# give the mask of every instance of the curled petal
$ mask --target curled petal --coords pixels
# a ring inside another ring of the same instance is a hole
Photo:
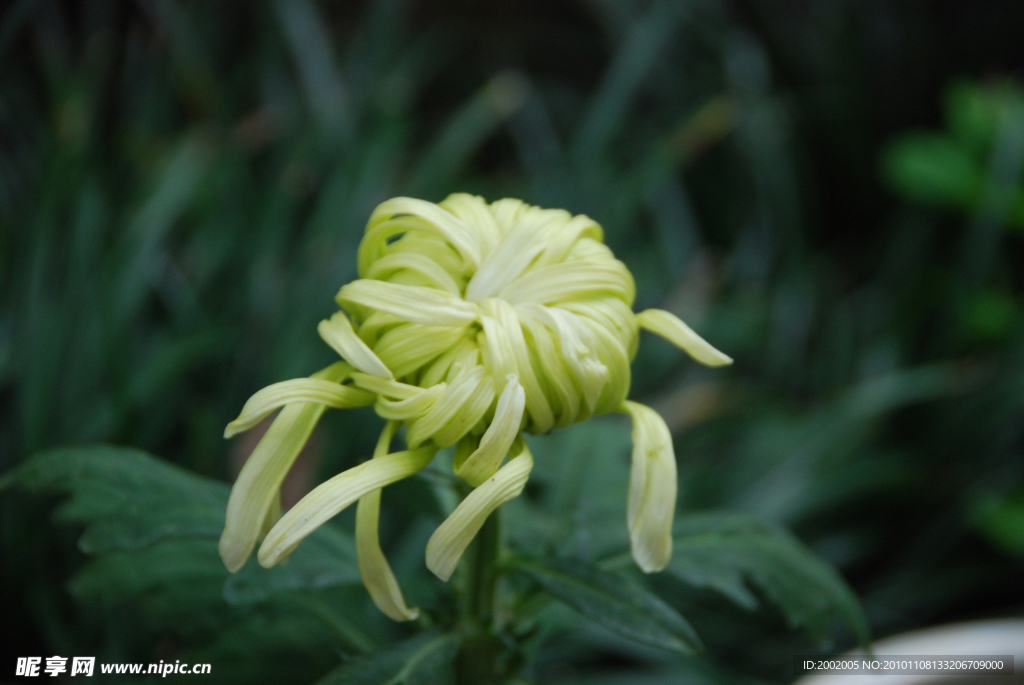
[[[301,451],[327,406],[319,403],[298,403],[285,406],[275,419],[246,462],[232,488],[227,507],[225,527],[219,542],[219,554],[229,571],[236,572],[243,566],[263,533],[268,522],[272,524],[279,509],[280,485],[297,456]],[[350,369],[345,364],[335,364],[314,375],[314,378],[336,383],[345,377]]]
[[[423,388],[362,373],[356,372],[352,374],[352,382],[358,387],[377,395],[381,395],[398,400],[406,400],[414,397],[423,392]]]
[[[415,447],[430,438],[442,448],[447,447],[458,441],[483,416],[493,399],[493,389],[488,395],[478,392],[482,387],[493,388],[493,381],[486,375],[482,366],[477,365],[466,371],[460,371],[450,384],[439,384],[446,385],[445,391],[430,408],[409,425],[406,441],[411,447]],[[456,421],[463,430],[447,431],[439,435],[439,430]],[[488,396],[487,405],[480,401],[470,403],[476,397]]]
[[[579,300],[599,296],[614,296],[630,304],[635,296],[635,286],[628,270],[618,260],[579,260],[550,265],[525,274],[501,290],[498,297],[515,305],[529,303],[552,304],[567,300]]]
[[[329,345],[344,359],[357,369],[367,374],[386,379],[394,379],[393,374],[379,358],[358,336],[353,329],[348,317],[342,312],[337,312],[328,320],[321,321],[318,327],[318,332],[323,340]]]
[[[489,297],[494,297],[506,286],[521,276],[541,253],[549,241],[549,236],[571,220],[571,215],[564,211],[552,210],[545,212],[533,212],[520,217],[502,236],[495,248],[486,256],[466,287],[465,298],[471,302],[480,302]]]
[[[378,397],[375,407],[377,414],[386,420],[408,420],[419,416],[430,409],[445,392],[447,385],[442,383],[426,389],[421,389],[414,396],[401,400],[389,400],[384,397]]]
[[[402,323],[383,334],[374,346],[375,352],[393,372],[396,378],[404,378],[412,374],[424,365],[458,344],[465,336],[465,329],[440,326],[429,326],[412,323]]]
[[[342,287],[335,298],[341,304],[352,303],[388,313],[410,322],[433,326],[464,327],[475,321],[478,311],[476,305],[463,300],[457,295],[433,288],[364,279],[352,282]]]
[[[583,394],[588,409],[592,414],[610,375],[607,368],[597,356],[594,335],[579,317],[567,311],[554,307],[547,307],[530,303],[517,307],[517,311],[542,322],[555,333],[560,343],[562,358],[573,374]]]
[[[397,580],[379,545],[378,530],[381,490],[377,489],[360,498],[357,507],[355,532],[358,566],[363,582],[377,607],[384,613],[395,621],[414,621],[419,615],[419,608],[409,608],[406,604]],[[398,424],[394,422],[388,422],[378,442],[374,455],[375,459],[385,456]]]
[[[481,249],[479,236],[454,214],[430,202],[406,197],[397,197],[383,203],[375,209],[367,225],[366,234],[360,244],[358,255],[359,274],[365,274],[374,260],[378,259],[385,251],[389,237],[414,229],[432,233],[455,248],[462,260],[463,269],[475,269],[480,263]]]
[[[649,309],[637,314],[637,321],[640,327],[666,339],[690,355],[693,359],[706,366],[712,367],[725,366],[733,363],[732,358],[719,351],[702,338],[680,319],[669,312],[658,309]]]
[[[676,503],[677,485],[676,464],[671,436],[667,426],[659,414],[647,406],[624,400],[619,410],[629,414],[633,422],[633,444],[627,512],[627,521],[630,532],[632,555],[640,568],[647,573],[663,570],[668,564],[672,553],[672,525]]]
[[[393,453],[365,462],[342,473],[321,484],[304,497],[282,517],[267,535],[259,550],[258,559],[260,564],[269,568],[278,563],[293,550],[311,532],[344,509],[368,493],[410,476],[427,466],[437,451],[436,445],[419,449]]]
[[[474,486],[478,486],[493,475],[505,457],[519,433],[525,408],[525,392],[513,373],[507,377],[507,384],[498,399],[494,418],[481,439],[478,448],[455,469],[457,475]]]
[[[496,387],[500,387],[500,379],[516,373],[526,392],[527,412],[533,433],[547,433],[554,426],[555,416],[533,368],[522,325],[514,308],[502,299],[489,298],[482,303],[480,320],[483,330],[478,338],[486,363],[494,376]]]
[[[481,249],[481,254],[486,254],[493,250],[500,238],[499,229],[490,211],[487,203],[483,198],[465,193],[454,193],[438,204],[463,221],[465,225],[473,227]]]
[[[417,281],[427,287],[433,287],[455,295],[459,295],[459,286],[448,272],[435,261],[425,255],[407,252],[397,252],[380,258],[373,263],[367,272],[366,277],[373,280],[385,280],[392,275],[398,272],[405,271],[415,275]]]
[[[451,577],[463,553],[491,513],[501,505],[521,494],[533,465],[532,456],[524,443],[522,451],[466,497],[449,517],[441,524],[428,541],[426,552],[426,565],[441,580],[446,581]]]
[[[331,408],[351,408],[372,405],[376,398],[373,394],[359,389],[320,379],[307,378],[283,381],[264,388],[253,395],[245,404],[238,418],[227,425],[224,434],[224,438],[230,438],[239,433],[249,430],[278,408],[289,404],[300,403],[321,404]]]

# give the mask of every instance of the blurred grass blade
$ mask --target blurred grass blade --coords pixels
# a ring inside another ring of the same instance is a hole
[[[456,112],[439,136],[426,150],[409,177],[407,187],[411,196],[438,199],[450,189],[458,173],[483,142],[505,121],[520,109],[528,97],[530,85],[523,75],[513,71],[504,71],[493,76],[484,87]]]
[[[152,288],[152,284],[162,271],[161,247],[171,228],[188,207],[196,190],[209,170],[212,160],[209,142],[202,134],[195,133],[185,138],[161,170],[153,191],[131,220],[118,245],[119,269],[113,290],[115,318],[121,326],[129,325]]]
[[[675,31],[682,17],[682,13],[677,3],[662,0],[656,4],[649,14],[633,23],[595,95],[575,136],[572,147],[574,158],[580,162],[589,161],[602,150],[614,132],[622,129],[626,112],[643,80],[657,60],[661,52]]]
[[[349,96],[341,76],[337,69],[328,33],[316,8],[310,0],[278,0],[275,5],[296,63],[310,109],[322,129],[322,134],[328,139],[335,138],[350,144],[355,130],[350,110]]]

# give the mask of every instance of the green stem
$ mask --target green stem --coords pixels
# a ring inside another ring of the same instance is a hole
[[[497,565],[500,553],[500,511],[495,511],[486,520],[467,553],[466,580],[463,602],[463,617],[472,624],[476,632],[487,633],[491,627],[493,619],[498,576]]]
[[[498,576],[498,563],[500,552],[500,513],[496,511],[488,517],[466,554],[462,568],[463,578],[460,602],[461,624],[465,635],[457,662],[458,685],[496,685],[504,680],[502,659],[505,649],[499,638],[494,635],[494,614]]]

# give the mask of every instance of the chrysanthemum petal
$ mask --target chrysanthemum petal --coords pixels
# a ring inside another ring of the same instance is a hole
[[[485,299],[497,295],[501,290],[521,276],[549,243],[549,237],[572,219],[566,211],[549,210],[540,212],[530,212],[520,217],[505,233],[495,249],[486,256],[466,287],[465,298],[471,302],[481,302]]]
[[[330,319],[321,321],[318,327],[318,332],[323,340],[335,350],[344,359],[357,369],[365,373],[387,379],[394,379],[392,372],[358,336],[353,329],[348,317],[342,312],[336,312]]]
[[[532,304],[518,306],[516,310],[544,322],[557,336],[560,343],[561,358],[572,372],[583,393],[588,409],[592,413],[607,382],[609,373],[607,368],[598,358],[595,339],[590,329],[575,315],[562,309]]]
[[[582,260],[551,265],[526,273],[500,291],[498,297],[513,304],[529,303],[551,304],[570,299],[582,299],[603,295],[611,295],[631,304],[635,295],[635,287],[631,276],[625,266],[616,260]]]
[[[456,443],[460,440],[482,420],[491,406],[495,396],[495,391],[492,379],[484,376],[473,390],[472,394],[466,399],[461,408],[447,423],[435,432],[432,439],[437,444],[441,446],[448,446]]]
[[[407,606],[396,578],[380,547],[378,535],[378,530],[381,490],[379,489],[368,493],[359,499],[356,514],[355,535],[358,565],[363,582],[375,604],[380,610],[395,621],[414,621],[419,616],[419,609]],[[374,453],[374,458],[380,458],[386,454],[398,423],[389,421],[381,435]]]
[[[378,377],[358,372],[354,372],[351,376],[354,385],[371,393],[384,396],[390,399],[403,400],[412,398],[423,392],[424,388]]]
[[[287,404],[302,403],[321,404],[331,408],[354,408],[373,404],[376,398],[372,393],[349,386],[320,379],[307,378],[289,380],[273,384],[257,392],[246,402],[239,416],[225,427],[224,438],[230,438],[253,427],[274,411]]]
[[[591,415],[582,398],[582,393],[571,371],[563,361],[555,333],[540,321],[530,316],[520,316],[530,355],[531,363],[536,371],[540,384],[552,408],[555,418],[554,428],[562,428],[573,422],[584,420]]]
[[[452,445],[465,434],[465,430],[449,439],[436,435],[439,431],[453,420],[464,408],[467,403],[476,395],[480,385],[485,383],[493,387],[493,382],[486,375],[483,367],[478,365],[460,372],[451,383],[438,385],[446,386],[444,392],[431,407],[409,423],[406,440],[410,447],[417,447],[427,439],[431,439],[442,448]],[[466,427],[466,431],[481,418],[488,407],[480,407],[479,403],[473,408],[480,410]]]
[[[449,293],[437,289],[365,279],[360,279],[343,286],[335,298],[343,306],[350,303],[389,313],[410,322],[433,326],[464,327],[476,319],[478,311],[475,305]]]
[[[426,565],[441,580],[446,581],[451,577],[463,553],[491,513],[501,505],[521,494],[533,465],[532,456],[524,443],[522,451],[486,481],[471,492],[433,534],[428,542],[426,550]]]
[[[396,378],[404,378],[412,374],[456,344],[465,337],[465,329],[441,326],[430,326],[413,323],[404,323],[384,333],[374,346],[375,352],[393,372]]]
[[[489,253],[497,244],[501,236],[497,223],[490,211],[487,203],[483,198],[465,193],[453,193],[438,204],[460,219],[468,226],[472,226],[478,240],[482,255]]]
[[[410,229],[429,230],[453,246],[462,258],[464,269],[476,269],[481,259],[481,241],[478,235],[459,218],[438,205],[422,200],[405,197],[397,197],[380,204],[371,215],[364,238],[359,247],[358,259],[359,273],[365,275],[371,263],[383,254],[390,237]]]
[[[671,436],[667,426],[659,414],[647,406],[624,400],[619,410],[629,414],[633,422],[633,445],[627,513],[627,521],[630,531],[632,554],[638,566],[647,573],[663,570],[668,565],[672,552],[672,524],[676,505],[677,483],[676,464]]]
[[[393,453],[365,462],[342,473],[323,483],[305,496],[283,516],[267,535],[260,548],[258,555],[259,563],[265,567],[272,567],[291,552],[305,537],[318,527],[366,494],[412,475],[427,466],[437,451],[436,445],[418,449]]]
[[[513,373],[507,377],[507,383],[498,400],[494,418],[481,439],[478,448],[456,468],[456,474],[474,486],[480,485],[495,473],[519,434],[526,403],[524,390]]]
[[[406,399],[393,401],[382,396],[378,397],[375,408],[378,415],[388,420],[395,420],[404,421],[418,417],[430,409],[445,392],[447,385],[442,383],[429,388],[420,390],[416,395]]]
[[[382,257],[374,262],[366,274],[366,279],[379,280],[386,280],[395,273],[405,271],[415,274],[419,282],[406,284],[411,285],[420,285],[436,288],[457,296],[460,294],[459,286],[448,272],[435,261],[424,255],[407,252],[396,252]]]
[[[295,459],[301,451],[327,406],[321,404],[298,403],[288,405],[279,413],[244,465],[231,491],[227,507],[225,527],[219,542],[219,554],[229,571],[235,572],[243,566],[263,533],[263,528],[274,506],[279,506],[280,485]],[[340,382],[349,371],[347,365],[334,364],[313,376],[331,382]]]
[[[512,305],[502,299],[490,298],[482,303],[480,320],[484,333],[477,338],[497,386],[501,387],[501,380],[514,373],[519,379],[526,393],[527,409],[532,431],[545,434],[554,426],[554,416],[546,396],[542,390],[533,368],[520,321]]]
[[[714,367],[729,365],[733,363],[732,358],[719,351],[702,338],[680,319],[671,313],[661,309],[648,309],[636,315],[639,326],[666,339],[684,351],[694,359],[705,366]]]

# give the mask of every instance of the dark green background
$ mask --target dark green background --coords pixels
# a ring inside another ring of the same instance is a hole
[[[105,442],[139,447],[199,474],[227,481],[236,470],[221,432],[250,394],[269,383],[311,373],[333,359],[314,331],[340,285],[355,277],[355,250],[372,207],[400,193],[437,201],[456,190],[585,212],[604,225],[607,242],[637,277],[637,307],[671,308],[737,362],[728,370],[701,369],[664,342],[644,335],[630,395],[659,409],[675,432],[683,509],[732,508],[784,524],[840,569],[862,598],[876,637],[948,621],[1020,614],[1024,603],[1024,242],[1018,205],[1024,120],[1014,78],[1024,64],[1024,9],[1019,2],[754,2],[696,1],[263,3],[221,2],[21,2],[0,5],[0,474],[44,448]],[[127,661],[177,653],[176,638],[132,628],[131,605],[116,615],[68,593],[68,580],[83,562],[74,529],[51,524],[53,500],[3,493],[0,573],[3,664],[20,655],[89,649]],[[769,609],[746,615],[700,595],[689,599],[718,674],[786,681],[795,638]],[[298,490],[355,463],[370,451],[380,423],[368,409],[325,418]],[[585,682],[589,672],[643,668],[649,657],[584,638],[571,638],[539,660],[543,682]],[[425,485],[411,483],[384,500],[384,547],[406,535],[430,500]],[[589,444],[586,432],[550,444]],[[525,497],[544,498],[542,477]]]

